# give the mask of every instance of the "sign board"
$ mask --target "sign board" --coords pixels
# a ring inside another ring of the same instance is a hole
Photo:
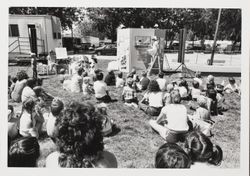
[[[55,48],[56,58],[57,59],[67,59],[68,57],[66,48]]]

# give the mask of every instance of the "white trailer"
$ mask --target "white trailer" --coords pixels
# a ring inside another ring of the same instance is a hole
[[[9,15],[9,54],[28,54],[31,52],[37,55],[44,55],[48,54],[50,50],[54,50],[58,47],[62,47],[62,38],[61,33],[62,31],[60,19],[57,17],[49,15]]]

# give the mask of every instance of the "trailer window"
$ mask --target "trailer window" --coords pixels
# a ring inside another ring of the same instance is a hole
[[[57,35],[58,39],[61,39],[61,33],[58,33],[58,37]]]
[[[19,37],[19,32],[18,25],[16,24],[10,24],[9,27],[9,36],[12,37]]]

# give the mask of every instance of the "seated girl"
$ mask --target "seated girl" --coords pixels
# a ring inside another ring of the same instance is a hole
[[[124,81],[122,72],[119,72],[116,78],[116,88],[123,87],[124,87],[125,81]]]
[[[207,136],[206,137],[203,133],[196,131],[192,131],[194,132],[190,132],[186,139],[185,144],[185,146],[188,152],[187,152],[191,158],[191,159],[194,164],[190,166],[192,167],[190,168],[200,168],[211,167],[211,165],[217,166],[221,164],[223,158],[223,154],[222,150],[218,145],[214,145]]]
[[[181,100],[180,93],[176,90],[175,90],[171,92],[171,100],[172,104],[169,104],[162,108],[161,112],[157,119],[155,120],[150,120],[149,123],[152,128],[159,133],[161,137],[162,137],[168,142],[172,142],[174,143],[179,141],[183,141],[185,136],[189,129],[187,113],[187,109],[184,105],[180,104]]]
[[[18,133],[19,118],[16,118],[14,113],[14,109],[12,105],[8,105],[8,136],[10,139],[10,140],[14,139],[18,136],[19,132]]]
[[[192,85],[193,83],[193,87],[190,89],[191,93],[190,91],[192,98],[192,100],[196,101],[199,95],[200,97],[201,93],[201,90],[198,88],[200,87],[199,82],[195,81],[193,81]]]
[[[236,83],[235,79],[232,77],[230,77],[229,80],[229,84],[228,84],[224,87],[224,91],[227,93],[233,93],[234,92],[239,93],[239,89],[237,84]]]
[[[22,92],[24,88],[26,85],[26,84],[28,77],[27,73],[24,71],[22,70],[18,72],[16,76],[17,80],[17,81],[13,90],[11,94],[11,98],[16,102],[21,102],[21,98]]]
[[[177,144],[173,143],[166,143],[162,145],[158,150],[155,157],[155,168],[190,168],[191,164],[191,160],[187,153],[179,146]]]
[[[213,122],[210,117],[210,113],[207,108],[207,101],[206,97],[202,96],[199,96],[197,99],[198,106],[199,106],[196,110],[193,116],[189,116],[189,120],[192,122],[193,128],[194,130],[198,130],[205,134],[206,136],[210,136],[212,135],[211,132],[212,125],[214,124],[214,120]]]
[[[114,155],[109,152],[104,150],[104,146],[102,132],[102,126],[101,115],[98,111],[93,105],[89,103],[85,103],[71,102],[64,110],[62,117],[57,123],[58,129],[58,134],[56,139],[56,143],[58,151],[51,153],[46,159],[46,167],[56,168],[61,167],[81,168],[98,167],[117,168],[117,161]]]
[[[40,107],[37,105],[36,104],[34,99],[30,98],[23,102],[22,112],[20,118],[20,124],[19,131],[20,135],[25,136],[23,137],[32,136],[38,138],[42,128],[42,125],[44,121],[43,115],[42,115]]]
[[[127,78],[127,84],[123,89],[122,96],[122,100],[124,101],[126,105],[136,107],[136,108],[138,107],[137,103],[138,105],[138,100],[136,94],[136,90],[132,87],[134,82],[132,78]]]
[[[23,138],[19,138],[11,143],[8,153],[8,167],[36,167],[37,165],[37,159],[39,158],[40,154],[40,147],[38,141],[35,137],[21,137]]]
[[[35,91],[33,89],[36,85],[36,80],[32,78],[29,78],[26,83],[26,85],[23,90],[22,92],[21,101],[23,102],[30,98],[36,99],[37,97]]]
[[[141,101],[139,103],[139,107],[146,113],[151,116],[158,116],[160,113],[163,106],[164,97],[163,94],[160,89],[158,84],[156,80],[151,80],[148,86],[148,89]]]
[[[85,96],[92,96],[90,95],[94,94],[94,90],[92,85],[90,83],[90,77],[87,76],[83,78],[83,82],[82,87],[84,97]]]
[[[62,101],[58,98],[54,98],[52,101],[50,108],[50,111],[46,125],[46,130],[49,137],[53,140],[55,139],[56,135],[56,124],[55,126],[57,119],[59,119],[62,114],[62,112],[64,105]]]

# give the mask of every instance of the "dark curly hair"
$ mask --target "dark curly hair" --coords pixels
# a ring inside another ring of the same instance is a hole
[[[84,103],[72,102],[67,105],[63,112],[62,118],[58,119],[57,120],[56,124],[58,128],[58,135],[56,139],[56,143],[61,155],[59,158],[59,165],[62,167],[89,167],[93,165],[91,165],[98,155],[98,151],[103,151],[104,148],[102,132],[101,133],[102,127],[102,121],[101,123],[102,115],[98,111],[93,105],[89,103]]]
[[[148,86],[148,91],[151,92],[160,92],[161,90],[157,81],[155,80],[151,80]]]
[[[27,73],[23,70],[22,70],[18,72],[17,73],[16,77],[18,81],[22,81],[24,79],[28,79],[28,77]]]
[[[40,147],[38,141],[35,137],[23,137],[17,139],[11,143],[8,154],[8,166],[11,167],[36,167],[36,162],[40,155]]]
[[[223,158],[223,152],[221,148],[217,145],[214,145],[207,136],[205,136],[202,132],[198,131],[192,131],[194,132],[190,132],[186,138],[185,145],[185,146],[188,150],[188,153],[194,163],[196,161],[207,162],[214,165],[220,165]]]
[[[162,145],[158,150],[155,157],[155,167],[158,168],[190,168],[191,164],[191,160],[187,153],[179,146],[177,144],[173,143],[166,143]]]

